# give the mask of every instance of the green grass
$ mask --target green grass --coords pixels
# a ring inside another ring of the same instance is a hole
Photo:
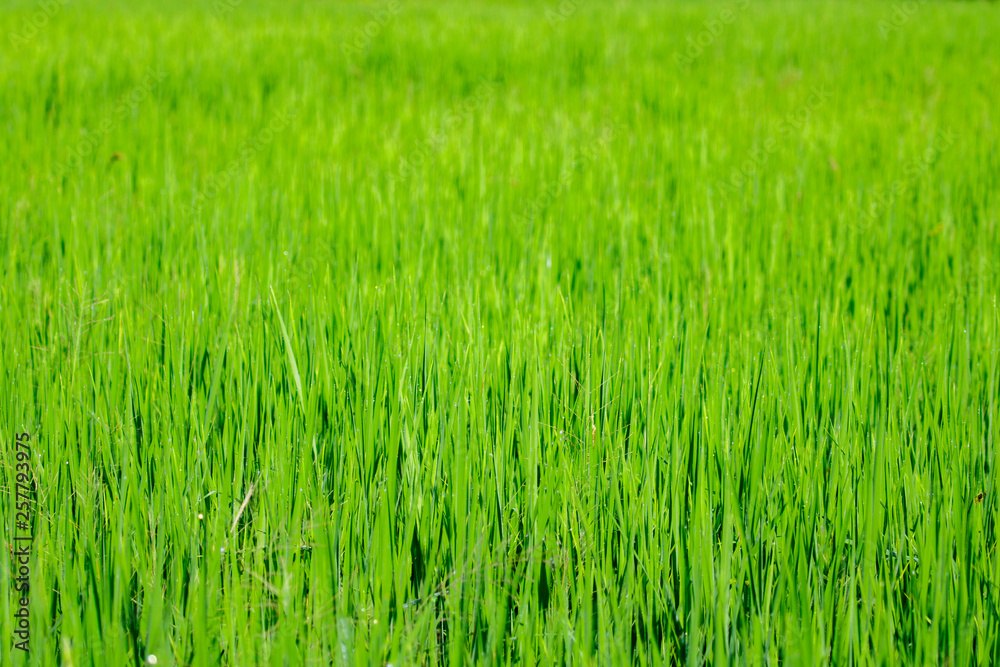
[[[32,434],[34,487],[30,655],[12,648],[15,561],[1,549],[0,665],[132,666],[155,654],[159,665],[666,664],[990,664],[1000,660],[1000,553],[997,548],[1000,351],[1000,13],[996,4],[924,2],[887,31],[891,3],[695,2],[444,3],[234,2],[217,14],[211,2],[21,2],[0,17],[0,318],[5,398],[0,404],[5,540],[14,539],[15,433]],[[357,37],[376,9],[385,10],[366,40]],[[45,23],[25,38],[31,16]]]

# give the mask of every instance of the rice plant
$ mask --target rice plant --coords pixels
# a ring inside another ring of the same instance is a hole
[[[0,19],[0,354],[4,375],[0,504],[9,548],[0,551],[0,665],[230,665],[991,664],[1000,660],[1000,553],[997,548],[1000,372],[1000,17],[996,3],[582,0],[538,4],[512,0],[344,2],[45,0],[4,4]],[[18,589],[22,545],[29,545],[29,590]],[[22,606],[31,629],[27,647],[17,635]]]

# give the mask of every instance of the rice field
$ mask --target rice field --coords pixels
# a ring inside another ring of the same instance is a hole
[[[1000,554],[997,543],[1000,385],[1000,5],[994,2],[519,0],[328,2],[317,0],[38,0],[0,3],[0,346],[5,391],[0,406],[0,505],[8,548],[0,550],[0,664],[16,666],[221,665],[988,665],[1000,661]]]

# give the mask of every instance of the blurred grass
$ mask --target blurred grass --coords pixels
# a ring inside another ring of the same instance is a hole
[[[738,11],[688,67],[673,58],[734,3],[582,2],[554,21],[554,5],[409,1],[349,60],[343,48],[385,3],[246,2],[218,15],[209,3],[68,2],[26,44],[12,39],[41,5],[22,2],[0,15],[0,318],[8,399],[0,407],[4,439],[23,429],[35,435],[37,491],[30,659],[0,644],[0,664],[128,665],[153,653],[161,665],[499,663],[988,664],[998,660],[997,428],[1000,149],[996,121],[1000,16],[994,3],[927,3],[885,40],[878,31],[892,4],[755,2]],[[4,458],[3,516],[12,517],[13,455]],[[11,637],[14,596],[0,601],[0,635]],[[0,551],[5,578],[14,564]]]

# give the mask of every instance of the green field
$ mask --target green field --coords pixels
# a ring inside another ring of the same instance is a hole
[[[6,548],[0,550],[0,666],[555,664],[985,665],[1000,661],[1000,425],[1000,3],[892,2],[476,1],[41,0],[3,4],[0,19],[0,333],[4,398],[0,403],[0,500]],[[19,549],[27,543],[30,590],[19,593]],[[30,625],[29,653],[17,647],[22,607]]]

